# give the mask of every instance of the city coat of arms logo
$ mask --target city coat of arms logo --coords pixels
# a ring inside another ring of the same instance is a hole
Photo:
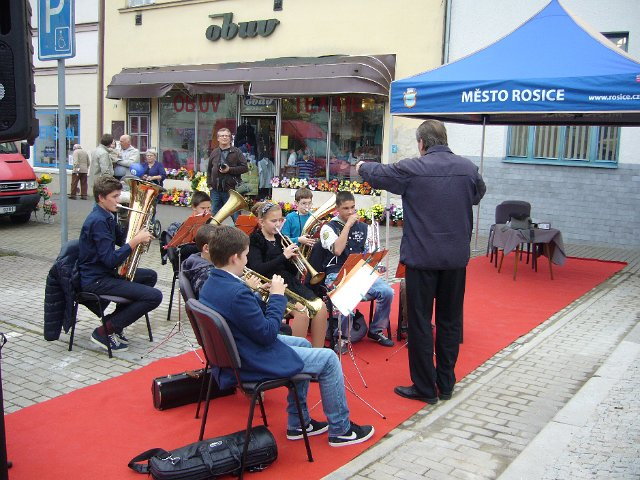
[[[408,108],[412,108],[416,105],[417,99],[417,90],[414,88],[407,88],[407,90],[403,93],[403,97],[404,105]]]

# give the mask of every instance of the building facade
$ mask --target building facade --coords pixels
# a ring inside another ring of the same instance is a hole
[[[75,143],[79,143],[89,152],[97,146],[97,136],[98,78],[99,0],[75,1],[75,20],[76,56],[65,60],[66,135],[67,159]],[[30,0],[33,14],[32,18],[34,57],[34,72],[36,115],[39,121],[39,135],[33,147],[30,161],[37,171],[52,173],[57,180],[58,167],[57,123],[58,105],[58,73],[56,60],[40,61],[38,57],[38,1]],[[58,185],[56,181],[52,189],[56,191]]]
[[[388,91],[391,80],[435,67],[441,63],[445,4],[437,0],[411,0],[403,3],[402,9],[390,9],[383,3],[364,0],[315,2],[285,0],[151,1],[106,2],[104,54],[104,131],[129,133],[138,149],[157,148],[164,167],[202,170],[216,141],[215,131],[226,126],[235,135],[234,142],[257,161],[266,158],[274,164],[275,175],[324,179],[355,179],[355,163],[359,160],[388,161],[389,131]]]

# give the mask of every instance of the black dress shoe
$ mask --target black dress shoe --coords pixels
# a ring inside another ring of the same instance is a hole
[[[423,395],[418,391],[414,385],[406,387],[404,386],[398,386],[394,388],[394,392],[400,396],[405,398],[422,401],[432,405],[438,403],[438,397],[430,398]]]
[[[441,400],[450,400],[452,397],[453,391],[451,391],[447,393],[440,392],[437,397]]]

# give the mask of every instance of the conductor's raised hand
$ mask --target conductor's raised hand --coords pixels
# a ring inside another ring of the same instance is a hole
[[[270,294],[275,294],[284,295],[287,284],[285,284],[284,280],[280,275],[274,274],[271,281],[270,290]]]

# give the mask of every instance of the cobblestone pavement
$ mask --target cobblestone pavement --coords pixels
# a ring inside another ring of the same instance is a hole
[[[626,268],[497,354],[458,383],[453,399],[426,407],[355,459],[326,478],[334,479],[497,478],[503,473],[505,478],[639,478],[640,450],[638,419],[639,402],[633,393],[639,391],[638,353],[628,345],[638,345],[639,334],[629,333],[638,324],[640,307],[640,249],[627,250],[567,245],[569,255],[630,262]],[[68,335],[62,334],[60,341],[46,342],[42,336],[43,293],[47,273],[60,248],[59,226],[34,222],[16,227],[0,218],[0,331],[7,333],[8,341],[1,353],[5,408],[8,413],[143,366],[156,359],[188,352],[191,347],[181,333],[160,344],[176,324],[179,309],[174,306],[170,322],[166,320],[172,274],[170,266],[160,264],[156,243],[144,257],[141,265],[159,272],[158,286],[164,293],[163,305],[151,314],[155,343],[145,342],[146,328],[143,322],[136,322],[127,333],[133,340],[128,351],[110,360],[88,340],[97,318],[81,307],[73,352],[67,350]],[[70,200],[69,238],[76,238],[91,203]],[[164,226],[188,216],[188,210],[161,206],[158,215]],[[391,229],[390,272],[396,271],[400,229]],[[536,445],[548,438],[556,439],[553,455]],[[555,435],[552,427],[572,426],[571,434]],[[624,374],[611,375],[611,363],[625,365]],[[584,397],[592,400],[589,408],[574,408],[585,403]],[[194,342],[190,329],[184,330],[187,338]],[[486,246],[486,238],[480,237],[479,246]]]

